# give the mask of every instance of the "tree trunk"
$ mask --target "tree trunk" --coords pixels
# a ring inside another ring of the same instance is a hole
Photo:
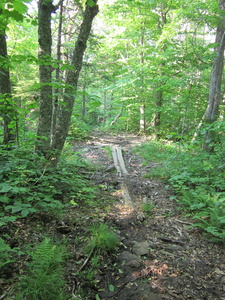
[[[37,138],[36,151],[46,156],[48,155],[50,148],[51,139],[52,121],[53,105],[52,92],[52,75],[51,52],[52,43],[51,26],[51,14],[55,8],[52,3],[52,0],[47,1],[45,0],[39,0],[38,5],[38,30],[39,52],[38,56],[40,65],[39,68],[40,92],[40,106],[39,121],[37,133],[38,137]]]
[[[143,100],[143,103],[140,104],[140,123],[139,125],[140,133],[144,133],[145,131],[145,104]]]
[[[140,115],[139,124],[139,129],[140,133],[144,133],[145,131],[145,108],[145,100],[146,94],[144,93],[145,79],[144,69],[145,59],[144,60],[145,54],[145,49],[144,51],[145,46],[145,42],[146,28],[144,23],[143,21],[140,30],[140,43],[141,47],[140,56],[140,64],[141,72],[140,76],[141,82],[141,91],[140,95],[141,95],[139,111],[140,112],[139,117]],[[140,9],[139,11],[142,16],[142,13]]]
[[[155,139],[159,139],[160,135],[161,116],[161,112],[163,104],[163,92],[160,88],[160,86],[158,86],[156,93],[156,97],[155,95],[156,101],[156,110],[153,118],[154,136]]]
[[[57,165],[58,161],[66,139],[68,132],[76,94],[78,81],[80,72],[82,67],[83,57],[87,45],[87,41],[91,30],[93,19],[97,15],[98,11],[97,0],[92,0],[96,3],[92,7],[87,4],[85,10],[83,20],[77,40],[75,44],[74,50],[72,58],[72,62],[73,70],[68,70],[66,78],[66,86],[63,99],[63,104],[60,110],[58,121],[52,143],[52,149],[54,152],[54,157],[52,158],[52,162],[53,166]]]
[[[85,118],[86,110],[86,91],[85,78],[84,80],[83,87],[82,102],[82,116],[83,120]]]
[[[4,133],[3,144],[8,145],[11,143],[15,142],[16,138],[16,129],[17,115],[16,111],[13,106],[12,102],[10,77],[9,66],[7,51],[6,34],[4,29],[1,29],[0,34],[0,55],[1,59],[0,68],[0,96],[1,114],[4,124]],[[14,122],[13,126],[9,126]]]
[[[106,91],[104,91],[103,96],[104,103],[103,116],[103,123],[105,124],[106,123],[106,119],[107,105],[107,95]]]
[[[221,18],[220,23],[217,28],[216,37],[216,44],[218,45],[215,49],[215,56],[213,64],[212,69],[210,80],[209,98],[208,102],[208,106],[205,113],[205,121],[204,119],[206,125],[212,124],[213,122],[217,120],[219,112],[219,108],[221,97],[221,87],[224,65],[224,61],[225,39],[225,18],[224,14]],[[215,140],[215,131],[212,129],[207,129],[204,138],[203,148],[208,151],[213,152],[214,148],[213,144]],[[219,5],[222,11],[225,12],[225,0],[220,0]]]
[[[55,136],[54,135],[56,126],[57,118],[59,103],[58,105],[59,99],[59,97],[60,89],[58,85],[60,80],[60,68],[59,65],[56,69],[55,79],[57,83],[57,87],[54,92],[55,94],[53,106],[52,118],[52,122],[51,137]],[[62,33],[63,15],[63,0],[62,0],[60,6],[59,19],[59,23],[57,41],[57,51],[56,58],[59,63],[61,60],[61,55],[62,37]]]

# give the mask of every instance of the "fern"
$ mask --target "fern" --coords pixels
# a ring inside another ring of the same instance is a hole
[[[65,283],[63,279],[63,266],[65,250],[64,246],[59,246],[52,243],[51,239],[46,239],[30,253],[32,260],[28,268],[27,274],[23,276],[21,281],[19,284],[19,292],[16,298],[16,300],[28,299],[33,300],[50,300],[48,299],[62,300],[66,299],[63,290]]]

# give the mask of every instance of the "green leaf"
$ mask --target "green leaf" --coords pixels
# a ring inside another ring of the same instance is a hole
[[[109,289],[112,293],[115,289],[115,288],[111,283],[109,286]]]
[[[17,12],[22,13],[20,14],[26,13],[27,9],[27,7],[21,0],[17,1],[19,0],[13,2],[14,8]]]
[[[25,209],[21,211],[21,213],[22,217],[26,217],[29,213],[30,212],[29,209]]]
[[[13,187],[11,185],[7,184],[2,184],[2,187],[0,191],[2,193],[6,193],[13,189]]]
[[[12,209],[12,213],[14,213],[18,212],[22,210],[22,206],[9,206],[6,208],[11,208]]]
[[[96,294],[95,297],[96,300],[100,300],[100,298],[98,294]]]
[[[9,18],[10,17],[19,22],[19,21],[23,21],[23,15],[18,12],[15,10],[11,11],[7,11],[6,14]]]
[[[17,220],[17,217],[15,216],[3,216],[5,217],[1,217],[0,222],[0,227],[5,225],[9,222],[13,222]]]
[[[5,242],[1,237],[0,240],[0,250],[3,251],[10,251],[11,249]]]
[[[4,196],[0,196],[0,202],[7,203],[8,203],[10,199],[8,197]]]
[[[87,3],[90,7],[92,7],[96,5],[96,3],[92,0],[88,0]]]

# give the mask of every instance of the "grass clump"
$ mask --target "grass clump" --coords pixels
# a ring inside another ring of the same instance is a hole
[[[119,240],[116,234],[109,228],[107,224],[102,223],[100,224],[93,224],[90,230],[91,232],[91,239],[89,244],[89,248],[94,250],[99,253],[110,252],[114,251],[118,245],[119,244]]]
[[[63,276],[63,266],[65,259],[65,255],[66,251],[64,246],[55,245],[50,239],[45,239],[41,244],[36,246],[30,254],[32,260],[29,264],[26,274],[22,276],[22,278],[19,283],[18,288],[19,291],[14,299],[19,300],[25,299],[28,300],[47,300],[51,299],[58,300],[63,300],[67,299],[64,291],[65,283]]]

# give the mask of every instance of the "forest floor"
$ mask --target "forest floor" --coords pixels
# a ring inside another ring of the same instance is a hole
[[[105,135],[97,132],[87,143],[76,145],[77,149],[82,150],[83,156],[95,164],[101,167],[92,175],[92,179],[97,185],[101,184],[112,189],[111,194],[116,198],[107,213],[99,214],[100,220],[115,228],[121,242],[119,249],[112,255],[104,257],[104,262],[98,273],[98,293],[100,299],[137,300],[152,299],[150,300],[166,299],[225,300],[225,265],[224,246],[213,243],[199,231],[189,227],[193,222],[186,217],[178,207],[177,203],[169,199],[172,192],[165,188],[165,183],[144,177],[145,174],[149,174],[156,164],[152,163],[142,166],[142,158],[133,152],[132,148],[147,141],[145,137],[129,135]],[[113,164],[113,160],[108,148],[114,145],[121,146],[126,168],[129,174],[120,178],[116,172],[112,172],[109,166]],[[121,189],[121,184],[125,184],[129,192],[132,203],[125,201]],[[143,212],[143,204],[151,204],[153,209],[149,212]],[[109,284],[116,289],[109,291]]]
[[[150,179],[146,176],[157,163],[142,164],[142,158],[131,149],[147,141],[145,137],[130,135],[115,135],[96,132],[87,142],[75,142],[74,151],[79,151],[80,155],[96,166],[95,171],[91,174],[87,174],[96,186],[103,186],[103,191],[101,197],[102,206],[87,209],[81,205],[70,208],[60,221],[51,218],[31,219],[27,224],[18,224],[18,233],[24,241],[37,242],[45,229],[49,234],[62,240],[69,240],[71,253],[67,268],[66,278],[68,283],[68,292],[75,297],[70,299],[141,300],[148,299],[153,300],[166,299],[225,300],[225,263],[224,246],[212,242],[198,230],[190,227],[193,221],[187,218],[175,201],[169,199],[173,192],[166,188],[164,182]],[[77,276],[77,272],[83,264],[87,256],[84,250],[84,245],[87,238],[86,228],[90,227],[90,223],[97,220],[113,228],[120,241],[119,247],[112,253],[102,255],[94,273],[88,278],[88,271],[91,267],[91,257],[82,268],[83,276]],[[113,160],[110,148],[116,145],[122,148],[123,156],[128,175],[120,177],[112,166]],[[131,199],[130,203],[125,200],[121,186],[125,185]],[[6,283],[5,288],[10,294],[11,286]],[[82,297],[79,292],[81,286],[86,296]],[[144,205],[150,210],[143,210]],[[0,299],[10,299],[5,298],[0,295]]]

